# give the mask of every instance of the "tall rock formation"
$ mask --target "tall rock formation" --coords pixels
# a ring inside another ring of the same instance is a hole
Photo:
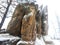
[[[20,36],[21,34],[20,35],[21,31],[20,33],[21,29],[22,19],[24,15],[24,10],[23,6],[19,4],[19,6],[18,4],[13,14],[12,18],[7,27],[7,32],[11,34],[16,36]]]
[[[22,24],[21,33],[22,40],[27,41],[34,41],[36,38],[36,21],[35,20],[36,10],[34,5],[30,4],[29,7],[26,7],[27,9],[25,12],[28,10],[31,12],[25,14],[22,20]]]
[[[41,15],[39,10],[38,9],[36,16],[35,15],[36,19],[36,27],[37,37],[40,38],[41,36],[42,29],[41,26]]]
[[[48,26],[47,25],[47,15],[48,14],[44,13],[44,10],[42,15],[40,15],[40,12],[38,11],[38,7],[33,3],[28,4],[30,3],[24,3],[26,4],[21,4],[17,5],[17,6],[13,14],[11,21],[9,23],[7,28],[7,32],[11,34],[12,35],[16,36],[20,36],[21,38],[21,40],[22,42],[21,41],[19,45],[34,45],[35,42],[34,42],[36,39],[36,35],[37,33],[37,37],[40,38],[41,35],[46,35]],[[21,43],[23,42],[25,42],[25,43]],[[41,27],[42,27],[42,28],[41,29]]]
[[[47,35],[48,33],[48,8],[49,7],[45,6],[42,12],[42,18],[41,16],[42,24],[42,35]]]

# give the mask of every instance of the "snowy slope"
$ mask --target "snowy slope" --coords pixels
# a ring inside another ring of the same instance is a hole
[[[10,35],[7,33],[5,34],[0,34],[0,41],[11,40],[9,41],[16,40],[20,39],[21,38]]]
[[[40,39],[36,38],[35,45],[45,45],[45,43],[42,37]]]

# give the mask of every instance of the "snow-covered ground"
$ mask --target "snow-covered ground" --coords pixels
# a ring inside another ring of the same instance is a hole
[[[48,35],[46,36],[44,36],[45,41],[52,42],[52,45],[60,45],[60,40],[52,38]],[[50,45],[50,44],[49,43],[49,45]]]
[[[39,39],[40,38],[36,38],[35,45],[46,45],[42,37]]]
[[[46,45],[42,37],[42,35],[40,39],[37,37],[36,36],[35,45]],[[26,44],[24,43],[29,44],[27,43],[33,44],[33,42],[31,40],[30,42],[24,41],[20,41],[16,44],[19,45],[21,43]]]
[[[12,41],[20,39],[19,37],[14,36],[10,35],[7,33],[5,34],[0,34],[0,41],[3,41],[8,40]]]
[[[44,37],[45,41],[49,41],[47,42],[52,41],[53,45],[60,45],[60,40],[54,39],[52,39],[52,38],[48,36],[43,36],[42,38],[42,35],[40,39],[37,37],[36,36],[35,45],[48,45],[44,42],[43,37]],[[7,33],[8,34],[0,34],[0,41],[3,41],[8,40],[12,41],[12,42],[17,40],[21,38],[13,36],[12,36]],[[16,44],[18,44],[22,41],[20,41]],[[52,44],[47,44],[50,45]],[[30,43],[32,43],[31,41]],[[23,43],[24,43],[24,42],[23,41]]]
[[[53,41],[54,45],[60,45],[60,40],[56,40],[54,39]]]

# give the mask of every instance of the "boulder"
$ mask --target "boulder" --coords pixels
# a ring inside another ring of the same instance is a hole
[[[19,5],[21,4],[17,5],[16,9],[15,10],[11,19],[7,27],[7,32],[11,34],[12,35],[17,36],[21,36],[20,32],[21,34],[21,29],[22,19],[24,15],[24,9],[23,5]]]

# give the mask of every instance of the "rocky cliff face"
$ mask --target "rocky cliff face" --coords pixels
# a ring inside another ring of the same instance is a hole
[[[27,14],[25,14],[22,20],[22,25],[21,32],[22,36],[21,34],[23,40],[28,41],[35,40],[36,36],[36,23],[35,19],[36,11],[34,6],[33,5],[29,5],[29,9],[27,9],[31,11]]]
[[[48,10],[47,6],[45,7],[44,8],[42,12],[42,18],[41,16],[42,24],[42,35],[47,35],[48,33]]]
[[[36,8],[34,4],[24,4],[20,5],[20,3],[16,8],[14,13],[13,14],[12,18],[8,25],[7,30],[7,32],[11,34],[12,35],[16,36],[20,36],[23,41],[35,41],[36,37],[36,22],[35,18],[36,12]],[[31,45],[29,42],[28,44],[24,44],[27,45]],[[23,43],[19,44],[22,45],[22,44]],[[34,44],[34,43],[33,42],[33,44]]]
[[[19,45],[34,45],[35,42],[34,42],[36,39],[36,35],[39,39],[41,35],[45,33],[44,32],[46,31],[42,30],[46,28],[43,26],[42,26],[44,22],[44,21],[41,20],[46,18],[44,17],[43,19],[38,10],[38,8],[36,8],[36,5],[32,3],[30,4],[21,4],[17,5],[17,6],[14,12],[11,20],[8,25],[7,30],[7,32],[11,34],[12,35],[21,37],[21,41],[25,42],[24,41],[28,43],[20,43]],[[33,43],[31,44],[31,40]],[[42,21],[42,22],[41,23],[41,21]],[[41,29],[41,27],[42,27],[42,28]],[[29,44],[29,42],[30,42],[30,43]]]

